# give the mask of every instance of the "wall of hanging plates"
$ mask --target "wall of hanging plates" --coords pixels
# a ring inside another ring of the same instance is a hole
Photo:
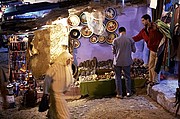
[[[151,14],[151,10],[146,6],[139,6],[135,7],[131,6],[125,6],[124,8],[120,8],[116,6],[117,7],[108,7],[104,8],[104,11],[97,11],[89,13],[90,12],[82,12],[79,14],[70,14],[67,20],[68,25],[69,23],[70,29],[70,39],[72,40],[74,48],[74,53],[75,63],[79,65],[80,62],[97,57],[98,60],[103,60],[112,59],[113,57],[112,52],[111,45],[114,39],[119,36],[118,32],[118,28],[122,26],[126,28],[127,29],[127,33],[130,37],[135,35],[144,27],[141,23],[141,16],[145,14]],[[140,41],[136,43],[137,51],[137,52],[133,54],[133,58],[139,58],[144,60],[145,64],[147,64],[148,60],[148,54],[149,52],[146,45],[144,41]]]

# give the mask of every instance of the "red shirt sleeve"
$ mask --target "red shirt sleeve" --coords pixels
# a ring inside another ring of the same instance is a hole
[[[140,41],[142,39],[143,39],[142,31],[143,33],[142,29],[136,36],[132,37],[135,42]]]

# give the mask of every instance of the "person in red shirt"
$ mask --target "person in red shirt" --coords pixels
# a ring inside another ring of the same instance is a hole
[[[157,50],[160,42],[163,37],[163,34],[157,29],[156,25],[152,22],[151,23],[151,19],[150,15],[146,14],[142,16],[141,19],[142,24],[145,26],[136,36],[132,37],[135,42],[139,41],[143,39],[147,43],[147,47],[148,47],[150,51],[149,64],[148,62],[149,70],[149,78],[148,83],[150,83],[152,85],[159,84],[160,78],[160,72],[158,75],[155,71],[155,68],[158,57],[157,56]]]

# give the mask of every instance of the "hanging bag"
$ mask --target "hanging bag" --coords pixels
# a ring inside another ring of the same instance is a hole
[[[44,94],[41,99],[38,110],[39,112],[43,112],[49,109],[49,96],[46,94]]]

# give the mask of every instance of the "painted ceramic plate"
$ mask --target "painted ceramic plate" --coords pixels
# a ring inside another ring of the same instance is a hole
[[[90,42],[94,44],[98,42],[98,36],[94,35],[92,35],[89,40],[90,40]]]
[[[117,12],[115,8],[109,7],[107,9],[106,7],[105,14],[105,18],[109,20],[110,20],[114,19],[117,15]]]
[[[74,40],[74,48],[79,48],[81,44],[79,40],[75,39]]]
[[[101,43],[104,43],[106,41],[106,37],[104,36],[99,36],[98,40],[100,44]]]
[[[87,24],[87,21],[85,13],[81,13],[80,18],[81,25],[82,24],[84,25]]]
[[[84,26],[81,30],[81,33],[83,37],[90,37],[93,33],[88,26]]]
[[[118,26],[118,22],[115,20],[111,20],[107,22],[106,25],[106,30],[109,32],[115,32],[117,30]]]
[[[107,38],[106,41],[106,43],[111,44],[112,44],[113,40],[117,37],[119,36],[115,33],[110,33]]]
[[[79,39],[81,36],[81,34],[79,30],[77,29],[72,29],[70,32],[70,37],[74,39]]]
[[[73,26],[78,26],[80,23],[80,18],[76,15],[70,15],[67,20],[68,25]]]

